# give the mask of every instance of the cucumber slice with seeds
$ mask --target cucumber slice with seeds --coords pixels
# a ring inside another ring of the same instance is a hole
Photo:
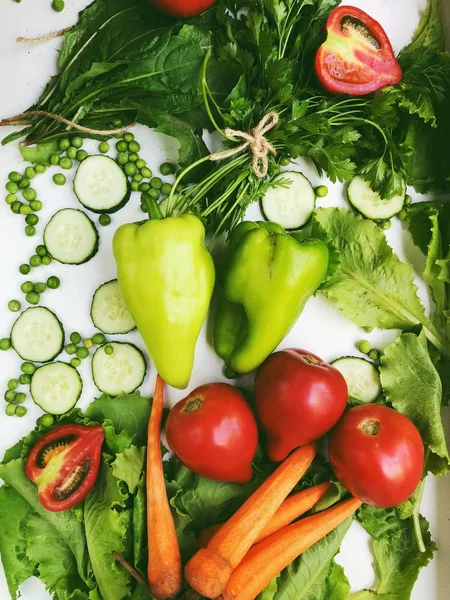
[[[60,354],[64,345],[64,330],[61,323],[54,313],[44,307],[30,307],[21,314],[12,326],[11,335],[11,343],[14,349],[23,360],[41,363],[50,362]]]
[[[351,206],[365,218],[376,221],[383,221],[388,220],[400,213],[404,206],[406,194],[406,186],[404,186],[404,191],[402,195],[396,196],[388,200],[383,200],[378,193],[373,191],[365,180],[361,177],[357,175],[350,183],[347,189],[347,197]]]
[[[301,173],[297,172],[285,171],[276,177],[273,181],[274,187],[269,188],[261,201],[261,208],[266,220],[274,222],[278,224],[286,230],[292,230],[299,229],[305,226],[309,221],[315,208],[316,200],[316,194],[309,180]],[[286,180],[286,185],[282,185],[283,180]]]
[[[92,369],[93,379],[96,386],[100,391],[114,397],[124,393],[131,393],[141,386],[145,378],[147,367],[145,359],[141,351],[133,345],[128,343],[113,342],[109,342],[98,348],[92,358]],[[109,346],[114,350],[111,354],[107,354],[104,349]]]
[[[76,209],[62,209],[53,216],[47,225],[44,231],[44,243],[50,255],[59,262],[65,264],[78,265],[86,262],[92,258],[97,252],[98,248],[98,233],[94,224],[85,213]]]
[[[370,362],[365,359],[357,357],[342,357],[331,363],[333,367],[340,371],[344,378],[347,384],[349,396],[350,396],[364,403],[371,403],[377,400],[381,392],[381,388],[380,375],[378,369]]]
[[[119,210],[128,202],[131,192],[127,177],[123,170],[114,160],[107,156],[101,155],[95,155],[87,158],[81,162],[78,168],[74,179],[73,186],[74,191],[79,201],[84,207],[93,212],[98,214],[107,213],[113,213]]]
[[[95,327],[105,334],[125,334],[133,330],[136,326],[134,321],[125,303],[117,280],[115,279],[103,284],[95,291],[91,306],[91,318]]]
[[[83,386],[81,378],[78,372],[74,367],[62,362],[55,362],[43,366],[37,369],[33,375],[31,380],[30,391],[34,402],[46,412],[53,415],[61,415],[66,413],[74,407],[81,395]]]

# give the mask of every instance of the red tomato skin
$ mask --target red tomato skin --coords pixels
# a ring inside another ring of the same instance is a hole
[[[162,12],[163,12],[174,17],[182,18],[195,16],[201,14],[215,4],[215,0],[150,0],[151,3]]]
[[[378,508],[389,508],[407,500],[413,494],[421,480],[424,468],[424,449],[421,436],[414,424],[405,416],[385,406],[373,404],[357,406],[349,410],[331,433],[329,441],[329,456],[331,464],[340,482],[355,496],[364,502]],[[369,421],[379,423],[380,429],[378,435],[368,435],[361,426]]]
[[[258,444],[258,431],[255,417],[246,400],[238,390],[229,384],[221,383],[213,383],[200,386],[176,404],[170,412],[166,424],[165,432],[169,447],[185,466],[200,476],[214,480],[246,484],[253,476],[252,463]]]
[[[257,414],[266,434],[266,448],[269,458],[277,463],[284,460],[293,449],[315,441],[327,433],[337,422],[344,412],[348,397],[347,385],[341,373],[318,357],[304,350],[291,349],[273,353],[258,370],[255,381],[254,393]]]

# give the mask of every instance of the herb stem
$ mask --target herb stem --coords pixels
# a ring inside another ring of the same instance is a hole
[[[423,479],[419,485],[416,491],[416,497],[413,511],[412,516],[414,531],[414,533],[418,548],[421,553],[425,553],[426,549],[423,538],[421,526],[420,521],[420,509],[424,491],[425,479]]]

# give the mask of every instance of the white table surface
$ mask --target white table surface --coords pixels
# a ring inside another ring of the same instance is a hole
[[[9,0],[2,0],[0,32],[0,119],[23,111],[36,100],[48,78],[56,69],[56,52],[61,40],[32,45],[15,43],[16,36],[37,36],[74,24],[78,11],[86,5],[86,0],[66,0],[66,10],[56,14],[50,7],[50,0],[23,0],[21,5]],[[93,261],[79,267],[72,267],[55,264],[32,271],[32,280],[45,280],[51,273],[59,276],[63,282],[59,290],[46,292],[42,302],[58,314],[69,332],[75,330],[89,336],[93,330],[89,317],[89,307],[93,292],[99,284],[116,276],[110,241],[114,231],[120,223],[136,220],[140,214],[138,198],[136,194],[125,209],[113,217],[113,225],[100,229],[100,251]],[[7,310],[7,302],[13,298],[21,298],[20,284],[25,278],[18,275],[18,266],[34,253],[34,247],[41,242],[44,225],[58,208],[78,206],[70,185],[58,187],[51,182],[52,169],[32,182],[44,204],[37,236],[28,239],[23,232],[23,218],[12,214],[0,197],[0,337],[7,336],[15,316]],[[397,336],[398,332],[374,332],[367,336],[340,314],[322,297],[310,300],[298,323],[280,347],[296,346],[306,348],[329,360],[342,355],[358,354],[353,344],[366,336],[374,346],[382,348]],[[440,549],[435,559],[421,574],[412,596],[413,600],[447,600],[450,595],[450,476],[436,480],[430,477],[427,482],[423,503],[423,512],[430,521],[432,533]],[[426,0],[356,0],[351,3],[368,11],[384,25],[397,51],[408,42]],[[358,524],[353,525],[343,544],[338,561],[344,565],[354,591],[372,585],[374,577],[366,535]],[[144,127],[137,127],[136,135],[142,146],[142,154],[154,171],[165,158],[176,159],[176,149],[172,139],[154,134]],[[6,417],[0,409],[0,455],[33,427],[40,410],[28,399],[28,415],[22,419]],[[189,390],[206,381],[222,380],[221,364],[210,347],[204,331],[198,344],[196,365]],[[414,263],[419,278],[425,264],[423,259],[397,221],[387,233],[389,241],[402,258]],[[16,143],[0,148],[0,184],[1,190],[11,169],[22,171],[24,167]],[[12,352],[0,354],[0,392],[6,388],[7,380],[19,371],[20,359]],[[38,580],[32,578],[20,588],[24,600],[44,600],[50,598]],[[79,406],[86,407],[98,393],[91,381],[88,362],[84,361],[81,371],[85,386]],[[322,205],[345,205],[341,186],[330,186],[331,192]],[[0,600],[7,600],[9,596],[3,571],[0,564]],[[323,182],[309,166],[299,165],[315,186]],[[149,393],[153,386],[154,374],[153,368],[142,392]],[[168,395],[171,403],[183,397],[184,393],[171,390]],[[143,346],[138,334],[129,335],[139,346]],[[423,286],[418,279],[423,298],[427,302]],[[10,130],[3,129],[0,133],[6,135]]]

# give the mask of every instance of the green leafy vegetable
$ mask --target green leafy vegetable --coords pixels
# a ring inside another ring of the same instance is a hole
[[[143,447],[139,448],[133,445],[126,449],[121,453],[117,455],[114,461],[111,465],[113,474],[115,478],[124,481],[127,485],[130,492],[134,494],[141,478],[144,465],[145,455],[145,448]]]

